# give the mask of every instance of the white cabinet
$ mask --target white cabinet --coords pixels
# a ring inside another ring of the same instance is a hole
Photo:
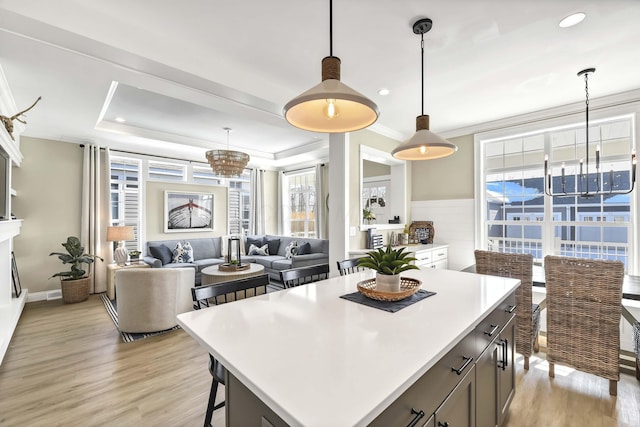
[[[414,256],[416,259],[415,264],[421,268],[431,268],[448,269],[448,245],[432,244],[428,245],[421,245],[414,250],[410,245],[409,248],[413,250]]]

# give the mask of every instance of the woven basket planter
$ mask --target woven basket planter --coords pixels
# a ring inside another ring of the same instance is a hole
[[[72,280],[61,280],[62,299],[64,303],[75,303],[84,301],[88,299],[90,291],[90,278],[88,277]]]

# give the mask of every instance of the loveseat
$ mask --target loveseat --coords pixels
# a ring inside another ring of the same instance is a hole
[[[270,235],[252,235],[241,238],[241,261],[262,264],[272,280],[279,281],[279,272],[283,270],[318,264],[329,264],[329,240],[297,237]],[[195,282],[197,286],[201,283],[201,272],[204,268],[223,263],[227,246],[227,237],[219,237],[147,241],[146,252],[143,260],[153,268],[171,268],[192,267],[196,269]],[[174,257],[174,252],[179,242],[183,248],[187,241],[192,249],[192,260],[187,256],[188,262],[182,262]],[[248,254],[252,244],[257,248],[268,248],[268,255]],[[297,243],[296,249],[290,249],[293,242]]]

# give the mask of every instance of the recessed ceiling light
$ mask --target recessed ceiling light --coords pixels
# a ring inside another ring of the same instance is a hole
[[[115,120],[116,122],[123,123],[127,121],[124,118],[120,117],[116,117]]]
[[[384,96],[388,95],[390,92],[390,90],[385,88],[381,88],[383,89],[379,89],[378,92],[379,95]]]
[[[567,28],[575,25],[581,22],[585,19],[586,15],[586,14],[582,12],[578,12],[567,16],[560,21],[559,26],[562,28]]]

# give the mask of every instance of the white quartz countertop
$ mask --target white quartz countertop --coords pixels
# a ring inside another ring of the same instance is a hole
[[[401,275],[422,280],[422,288],[438,293],[393,314],[343,299],[338,296],[356,291],[357,282],[373,277],[371,270],[178,315],[178,323],[195,339],[224,364],[227,369],[291,426],[322,427],[364,426],[369,423],[430,368],[518,286],[518,280],[436,269],[409,270]]]

